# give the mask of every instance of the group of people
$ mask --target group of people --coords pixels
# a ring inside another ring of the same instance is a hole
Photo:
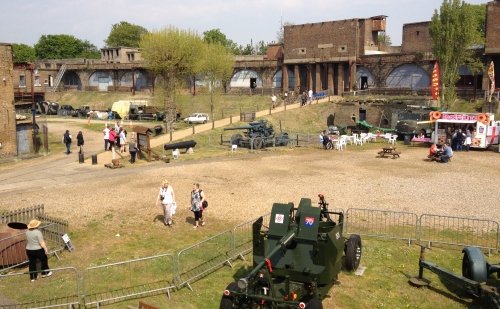
[[[104,147],[105,151],[111,151],[115,146],[119,148],[120,154],[126,152],[127,138],[127,132],[121,125],[120,127],[120,122],[117,122],[115,126],[110,128],[107,123],[103,130],[104,140]]]
[[[177,206],[174,190],[167,180],[164,180],[160,188],[156,201],[157,206],[160,202],[162,207],[164,224],[169,227],[172,227],[173,223],[173,216],[176,212]],[[203,213],[208,206],[208,202],[204,193],[200,188],[199,183],[194,183],[193,188],[191,192],[191,204],[190,209],[194,215],[194,223],[193,228],[196,229],[201,226],[205,226],[205,222],[203,218]]]
[[[442,148],[439,148],[437,144],[432,144],[429,150],[429,153],[428,158],[432,160],[430,161],[435,161],[443,163],[448,163],[453,156],[453,150],[449,143],[445,143]]]
[[[313,95],[313,91],[311,90],[310,89],[307,93],[304,91],[301,96],[301,106],[303,106],[307,104],[311,104],[312,103]]]
[[[66,153],[68,156],[71,152],[72,136],[69,131],[70,130],[66,130],[62,138],[62,143],[65,144],[66,148]],[[79,153],[83,153],[84,138],[83,135],[82,131],[79,131],[77,135],[77,145],[79,148]]]
[[[463,130],[461,129],[455,129],[453,132],[449,126],[446,130],[446,135],[447,141],[451,146],[451,148],[455,151],[469,151],[472,143],[472,134],[470,129]]]

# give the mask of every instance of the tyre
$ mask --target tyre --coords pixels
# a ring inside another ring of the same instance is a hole
[[[278,140],[276,144],[276,145],[283,146],[287,146],[289,142],[289,137],[287,133],[282,133],[278,136]]]
[[[315,298],[313,298],[307,302],[306,307],[308,309],[323,309],[323,307],[322,303],[319,299]]]
[[[358,266],[359,266],[362,253],[362,245],[360,236],[356,234],[351,235],[346,243],[345,247],[344,268],[349,271],[353,271],[357,270]]]
[[[253,140],[253,148],[255,149],[259,149],[263,148],[263,140],[260,138],[258,137]]]
[[[238,147],[241,139],[242,139],[242,135],[240,134],[235,134],[231,136],[230,141],[231,145],[238,145]]]
[[[228,309],[235,308],[235,306],[233,298],[231,296],[227,296],[223,295],[221,299],[220,305],[219,308],[222,309]],[[226,288],[226,290],[234,291],[238,289],[237,284],[236,282],[231,282]]]
[[[487,265],[483,254],[481,250],[476,247],[467,247],[462,250],[464,254],[462,262],[462,275],[467,278],[475,281],[481,283],[486,282],[488,274],[487,271]]]
[[[327,141],[326,148],[328,150],[334,149],[333,148],[333,144],[330,140],[328,143]]]

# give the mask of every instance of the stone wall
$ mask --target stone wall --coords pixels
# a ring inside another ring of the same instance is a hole
[[[500,54],[500,1],[496,0],[488,3],[487,6],[486,30],[486,34],[485,53],[488,54]]]
[[[16,127],[15,112],[14,108],[13,75],[12,45],[0,43],[0,145],[0,158],[3,158],[17,155]]]

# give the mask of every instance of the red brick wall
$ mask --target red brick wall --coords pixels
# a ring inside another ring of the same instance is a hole
[[[497,1],[487,3],[486,33],[485,53],[500,54],[500,0],[495,0]]]
[[[13,73],[12,48],[10,44],[6,44],[0,43],[0,141],[1,145],[0,152],[0,158],[8,157],[17,155],[16,128],[15,112],[13,104],[14,100],[13,81],[12,83]]]
[[[418,23],[414,23],[408,24],[403,25],[403,35],[401,52],[405,53],[418,52],[432,52],[433,44],[429,29],[430,22],[422,22]]]

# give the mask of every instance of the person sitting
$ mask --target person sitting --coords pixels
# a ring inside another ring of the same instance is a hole
[[[330,140],[330,139],[327,134],[325,129],[325,131],[322,132],[320,136],[321,136],[321,141],[323,145],[323,148],[326,149],[327,149],[327,145]]]
[[[443,146],[443,153],[440,157],[440,162],[443,163],[447,163],[450,161],[453,156],[453,151],[450,145],[448,143]]]
[[[433,143],[429,149],[429,153],[428,158],[435,158],[436,155],[438,150],[437,144]]]

